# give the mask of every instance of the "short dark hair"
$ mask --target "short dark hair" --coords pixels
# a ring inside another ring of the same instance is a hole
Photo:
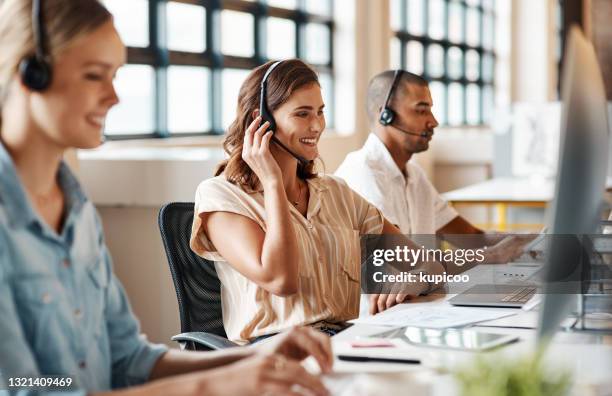
[[[384,105],[385,100],[394,78],[395,70],[387,70],[378,74],[371,79],[368,86],[367,95],[367,113],[371,124],[377,121],[380,114],[380,110]],[[405,93],[405,88],[412,84],[420,86],[428,86],[428,82],[422,77],[411,72],[403,71],[401,78],[394,92],[393,96],[390,100],[391,108],[397,98],[403,97]]]

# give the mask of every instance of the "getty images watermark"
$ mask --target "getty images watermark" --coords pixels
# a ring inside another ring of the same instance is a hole
[[[377,248],[373,250],[372,255],[371,265],[380,268],[388,264],[392,273],[386,273],[381,270],[372,274],[373,281],[377,283],[395,283],[399,282],[406,283],[422,282],[435,285],[451,283],[467,283],[471,280],[469,274],[450,274],[445,271],[441,274],[431,274],[424,267],[426,263],[451,263],[455,266],[462,267],[466,264],[483,264],[486,259],[485,255],[488,247],[473,249],[427,248],[423,246],[409,246],[405,245],[392,248]],[[402,271],[401,268],[411,267],[410,271]]]
[[[361,237],[361,284],[362,292],[367,294],[404,293],[413,293],[416,283],[428,285],[427,291],[440,290],[451,293],[460,292],[477,283],[507,283],[507,266],[498,264],[520,261],[535,263],[539,265],[543,264],[541,246],[534,246],[541,251],[532,250],[537,234],[479,234],[474,235],[366,235]],[[528,279],[524,276],[510,277],[515,282]],[[424,288],[420,284],[419,291]]]
[[[452,294],[471,289],[474,293],[499,293],[498,288],[493,287],[470,289],[476,285],[514,285],[542,287],[545,294],[570,294],[589,293],[612,286],[612,270],[609,264],[612,260],[612,239],[604,235],[580,235],[574,234],[552,235],[524,234],[480,234],[476,235],[367,235],[361,237],[361,290],[367,294],[404,293],[410,294],[417,290],[423,290],[422,284],[428,285],[427,292],[440,291]]]

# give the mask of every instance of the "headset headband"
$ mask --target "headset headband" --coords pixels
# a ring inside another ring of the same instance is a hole
[[[388,92],[386,99],[384,103],[384,108],[388,108],[389,104],[390,101],[393,96],[393,94],[403,73],[403,70],[399,69],[395,71],[393,80]]]
[[[267,82],[268,77],[277,65],[278,66],[281,62],[282,64],[282,61],[278,61],[274,63],[269,67],[264,75],[261,84],[262,89]]]
[[[32,25],[34,40],[36,55],[37,59],[44,60],[46,57],[46,52],[44,40],[45,32],[44,33],[43,17],[41,0],[33,0],[32,7]]]

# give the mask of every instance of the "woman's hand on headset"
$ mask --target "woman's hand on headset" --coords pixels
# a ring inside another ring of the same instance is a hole
[[[280,167],[271,153],[269,147],[273,132],[268,130],[269,122],[261,123],[262,117],[258,115],[249,126],[245,132],[242,154],[243,159],[255,173],[264,187],[278,183],[282,183],[282,175]]]

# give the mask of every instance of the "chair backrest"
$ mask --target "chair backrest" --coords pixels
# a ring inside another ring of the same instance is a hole
[[[181,332],[201,331],[215,334],[227,338],[222,321],[220,290],[220,284],[213,262],[202,258],[194,253],[190,248],[189,243],[194,211],[194,202],[174,202],[165,205],[160,209],[158,220],[161,235],[177,295],[180,315]]]

